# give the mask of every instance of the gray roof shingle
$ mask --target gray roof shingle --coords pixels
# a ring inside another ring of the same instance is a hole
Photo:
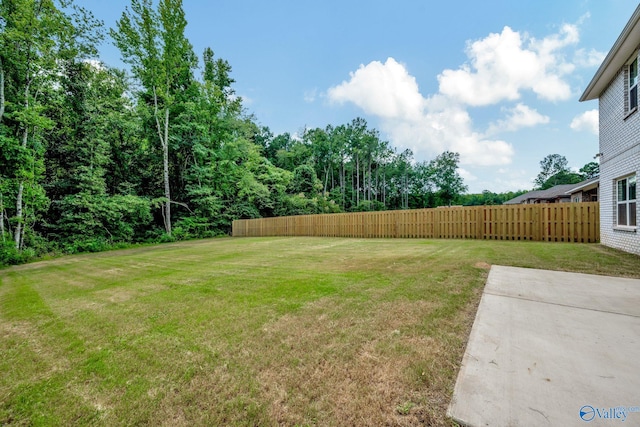
[[[555,186],[545,190],[536,190],[529,192],[507,201],[503,204],[520,204],[527,200],[546,200],[558,198],[569,198],[567,192],[585,183],[584,182],[576,184],[564,184]]]

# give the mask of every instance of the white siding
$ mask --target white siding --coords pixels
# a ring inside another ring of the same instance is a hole
[[[616,202],[615,179],[634,173],[640,177],[640,110],[626,117],[624,112],[625,98],[625,90],[624,73],[620,71],[599,99],[600,135],[600,151],[602,155],[600,159],[600,206],[601,242],[605,245],[640,255],[640,232],[637,227],[634,231],[616,229],[615,224]],[[640,202],[636,205],[640,211]],[[640,212],[636,216],[640,219]]]

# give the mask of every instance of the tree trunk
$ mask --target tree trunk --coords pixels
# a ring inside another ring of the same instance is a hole
[[[166,200],[164,210],[165,208],[165,213],[164,217],[165,221],[165,230],[170,237],[172,231],[171,224],[171,198],[169,180],[168,144],[169,120],[169,109],[165,108],[165,127],[164,132],[163,155],[164,190]]]
[[[2,61],[0,57],[0,123],[2,122],[3,114],[4,116],[5,106],[5,96],[4,85],[5,87],[4,71]]]
[[[404,209],[408,209],[408,201],[409,195],[408,182],[408,178],[406,173],[405,171],[404,178],[404,193],[403,197],[404,197],[403,203],[404,205]]]
[[[386,210],[387,206],[387,174],[386,170],[382,170],[382,207],[383,205]]]
[[[340,180],[341,191],[342,199],[342,207],[344,210],[346,201],[345,198],[345,184],[346,186],[345,179],[346,181],[345,172],[344,159],[341,159]]]
[[[359,161],[359,157],[360,156],[356,155],[356,206],[360,205],[359,204],[360,198],[360,178]]]
[[[21,244],[21,237],[24,232],[23,229],[23,203],[24,181],[22,178],[19,184],[18,193],[16,199],[16,214],[17,224],[14,237],[16,250],[20,250]],[[27,112],[29,108],[29,99],[30,81],[28,80],[24,90],[25,102],[24,108]],[[26,151],[28,138],[28,124],[25,122],[22,140],[22,149]]]
[[[16,198],[16,215],[17,223],[14,237],[16,250],[20,250],[21,244],[21,239],[23,231],[23,204],[24,180],[20,180],[17,197]],[[25,128],[23,133],[22,148],[26,149],[27,145],[28,133],[28,129],[25,124]]]
[[[380,189],[380,179],[379,174],[380,168],[380,164],[378,164],[376,168],[376,176],[375,185],[374,187],[376,190],[374,194],[374,197],[376,201],[379,201]]]
[[[18,193],[16,199],[16,213],[17,223],[14,237],[16,250],[20,250],[20,239],[22,228],[22,202],[24,186],[24,182],[20,180]]]
[[[1,192],[0,193],[0,235],[2,238],[3,245],[5,242],[5,237],[4,218],[4,210],[5,212],[4,205],[3,196]]]
[[[154,102],[154,114],[156,122],[158,135],[160,140],[163,153],[163,170],[164,192],[166,200],[163,207],[163,219],[166,233],[171,237],[171,209],[170,205],[171,201],[170,195],[169,176],[168,150],[169,124],[169,108],[166,104],[164,107],[165,112],[164,123],[164,132],[160,122],[157,91],[155,87],[153,88]]]
[[[368,167],[368,173],[369,177],[368,182],[368,201],[371,202],[372,198],[372,163],[371,158],[369,158]]]
[[[335,181],[334,168],[335,170],[333,163],[331,165],[331,189],[333,190],[335,187]]]
[[[329,177],[329,167],[327,166],[325,166],[325,176],[323,193],[326,197]]]

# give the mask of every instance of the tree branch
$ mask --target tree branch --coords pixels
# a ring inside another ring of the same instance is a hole
[[[172,203],[181,206],[185,208],[192,214],[194,214],[194,212],[190,209],[186,203],[179,202],[173,201],[169,201],[169,203]]]
[[[159,115],[158,100],[157,93],[155,85],[153,87],[154,110],[154,116],[156,123],[157,131],[163,148],[163,150],[165,146],[165,142],[163,136],[162,128],[159,119]]]

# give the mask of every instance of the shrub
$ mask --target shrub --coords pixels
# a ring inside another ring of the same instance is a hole
[[[35,252],[31,250],[20,251],[16,249],[13,240],[4,238],[4,241],[0,242],[0,266],[15,265],[27,262],[35,256]]]

